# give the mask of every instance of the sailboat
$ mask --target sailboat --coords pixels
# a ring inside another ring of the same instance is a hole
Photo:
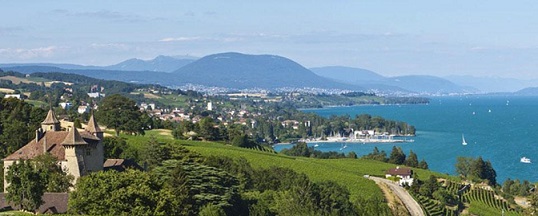
[[[462,145],[467,145],[467,143],[465,139],[463,133],[462,135]]]

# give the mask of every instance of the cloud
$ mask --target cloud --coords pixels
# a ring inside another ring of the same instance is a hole
[[[89,46],[92,48],[99,49],[103,49],[103,48],[107,49],[110,48],[115,49],[128,50],[129,48],[130,47],[126,44],[120,43],[93,43]]]
[[[50,57],[56,54],[59,50],[64,48],[53,46],[49,46],[47,47],[43,47],[27,49],[21,48],[6,48],[0,49],[0,57],[10,59],[17,59],[24,60],[36,58],[45,58]]]
[[[161,42],[179,42],[190,41],[194,41],[203,40],[203,38],[199,37],[169,37],[158,40]]]
[[[243,41],[250,41],[269,40],[273,40],[275,39],[280,40],[287,39],[288,36],[279,35],[277,34],[255,33],[250,33],[246,34],[221,34],[210,36],[193,36],[185,37],[187,36],[173,37],[168,37],[160,39],[159,42],[192,42],[197,41],[218,42],[225,42],[227,43]]]
[[[126,22],[143,22],[159,20],[163,20],[163,18],[157,17],[147,17],[134,14],[127,14],[115,11],[105,10],[94,11],[76,12],[61,9],[57,9],[52,11],[53,13],[64,16],[81,17],[94,18],[108,20]]]

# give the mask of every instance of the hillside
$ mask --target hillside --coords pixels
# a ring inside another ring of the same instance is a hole
[[[245,88],[266,88],[270,89],[287,87],[294,88],[302,88],[306,87],[361,90],[362,88],[356,86],[343,84],[320,77],[292,60],[283,57],[271,55],[249,55],[238,53],[221,53],[219,54],[209,55],[181,68],[173,73],[181,79],[183,83],[193,83],[202,85],[223,87],[240,89]]]
[[[188,149],[206,156],[212,156],[225,155],[232,158],[238,158],[243,157],[256,168],[267,168],[272,166],[289,168],[301,173],[305,174],[314,181],[334,181],[350,190],[352,200],[360,199],[365,200],[384,200],[383,192],[374,182],[363,177],[365,175],[372,175],[383,176],[385,171],[395,166],[395,165],[372,160],[356,159],[322,159],[298,157],[294,157],[256,150],[235,147],[218,143],[180,140],[176,140],[175,142],[184,146]],[[122,134],[122,137],[126,138],[129,144],[135,146],[136,148],[143,149],[145,143],[149,141],[150,136],[134,136]],[[166,142],[173,138],[169,135],[165,135],[160,131],[147,131],[151,136],[155,136],[160,142]],[[427,170],[415,169],[421,179],[427,179],[431,174],[446,177],[446,175]]]
[[[528,87],[530,88],[525,88],[518,91],[514,93],[515,95],[530,96],[537,96],[538,94],[538,87]]]
[[[466,93],[465,88],[457,85],[445,79],[433,76],[419,75],[411,75],[409,76],[401,76],[388,78],[385,82],[388,85],[396,86],[405,89],[415,92],[420,93],[440,94],[453,93]]]
[[[372,71],[360,68],[356,68],[339,66],[328,66],[326,67],[309,68],[311,71],[320,76],[329,78],[337,80],[345,81],[347,83],[361,83],[365,81],[377,81],[384,80],[385,77]]]
[[[65,69],[56,67],[44,66],[18,66],[14,67],[7,67],[2,70],[9,71],[14,71],[28,74],[40,72],[47,73],[58,72],[62,73],[75,74],[82,75],[98,79],[113,80],[133,83],[152,84],[170,85],[174,85],[173,77],[171,74],[163,72],[134,71],[127,71],[95,69]]]
[[[194,61],[194,59],[180,59],[168,56],[161,55],[151,60],[143,60],[135,58],[124,61],[114,65],[103,67],[103,69],[111,70],[130,71],[145,71],[168,72],[172,72]]]
[[[82,65],[74,64],[46,63],[22,63],[0,64],[0,68],[27,67],[52,67],[71,70],[102,70],[135,71],[143,71],[166,72],[170,72],[174,71],[187,64],[193,62],[197,58],[183,56],[179,57],[175,57],[159,55],[155,58],[150,60],[145,60],[134,58],[126,60],[116,64],[105,66]]]
[[[376,92],[392,92],[430,94],[466,93],[474,92],[478,92],[478,90],[471,87],[463,87],[443,78],[433,76],[415,75],[392,77],[386,77],[369,70],[358,68],[335,66],[328,67],[312,68],[312,71],[321,76],[332,79],[336,81],[352,84],[359,85],[369,90]]]

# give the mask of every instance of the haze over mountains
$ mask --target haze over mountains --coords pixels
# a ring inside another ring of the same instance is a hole
[[[308,69],[287,58],[274,55],[251,55],[229,52],[209,55],[199,59],[163,56],[159,56],[151,60],[131,59],[109,66],[91,66],[68,64],[35,63],[19,64],[0,64],[0,68],[6,71],[12,70],[24,73],[43,72],[53,72],[74,73],[96,78],[131,82],[160,84],[165,86],[178,87],[190,84],[203,86],[224,88],[233,90],[252,89],[267,89],[265,90],[304,88],[361,91],[367,91],[385,94],[400,95],[419,94],[426,95],[480,93],[505,91],[512,92],[528,87],[537,86],[535,81],[523,81],[515,79],[505,79],[466,77],[458,77],[454,76],[445,78],[432,76],[418,75],[387,77],[365,69],[335,66],[314,68]]]

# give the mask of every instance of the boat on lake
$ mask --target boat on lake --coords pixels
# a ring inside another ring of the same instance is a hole
[[[530,158],[522,157],[520,160],[521,163],[531,163],[531,162]]]
[[[463,133],[462,135],[462,145],[467,145],[467,143],[465,139]]]

